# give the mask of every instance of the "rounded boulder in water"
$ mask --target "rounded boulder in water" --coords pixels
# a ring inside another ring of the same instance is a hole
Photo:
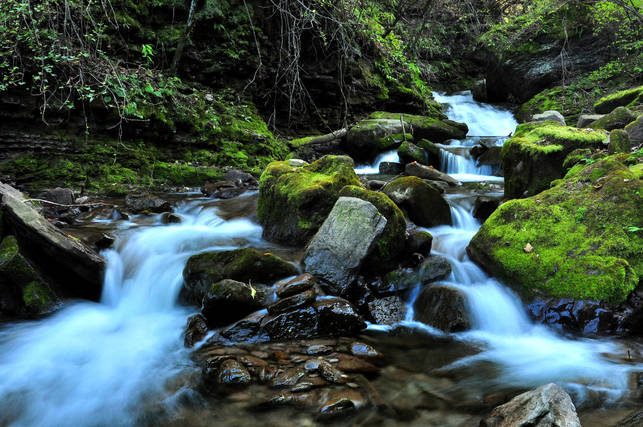
[[[419,178],[411,176],[399,178],[386,185],[382,191],[398,206],[407,213],[409,219],[419,226],[429,227],[446,224],[451,224],[451,213],[449,205],[440,193],[440,192]]]

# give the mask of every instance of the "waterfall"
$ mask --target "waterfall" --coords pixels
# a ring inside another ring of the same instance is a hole
[[[360,164],[355,166],[355,172],[358,174],[378,174],[380,165],[383,162],[401,162],[399,157],[396,148],[379,154],[372,163]]]
[[[509,385],[519,387],[538,386],[548,382],[561,383],[581,401],[587,394],[601,394],[604,400],[617,399],[627,391],[627,380],[632,368],[606,359],[602,354],[619,352],[618,345],[607,341],[565,338],[544,326],[535,324],[529,319],[518,296],[494,279],[490,277],[471,261],[466,253],[466,247],[481,225],[472,215],[472,206],[466,206],[462,197],[451,195],[449,200],[454,225],[426,229],[434,236],[432,253],[447,258],[452,267],[452,273],[443,283],[460,289],[465,295],[473,328],[469,331],[453,334],[454,338],[477,344],[482,351],[478,354],[460,359],[447,368],[480,366],[490,362],[498,367],[497,375],[484,380],[487,386]],[[446,111],[450,119],[468,122],[470,133],[487,135],[505,135],[513,131],[516,122],[508,111],[474,102],[468,92],[452,96],[436,95],[437,101],[448,104]],[[463,175],[473,181],[489,181],[488,170],[478,168],[468,158],[468,150],[460,155],[443,149],[442,166],[445,171],[462,181]],[[410,313],[419,292],[416,287],[410,298]],[[501,144],[507,137],[497,137],[497,144]],[[410,322],[407,317],[408,326],[416,326],[417,322]],[[458,147],[472,145],[466,142]]]
[[[468,136],[506,136],[513,132],[518,123],[512,113],[509,109],[474,101],[471,91],[464,91],[453,95],[447,95],[443,93],[433,92],[434,99],[438,102],[446,105],[445,111],[449,119],[467,124],[469,128]]]

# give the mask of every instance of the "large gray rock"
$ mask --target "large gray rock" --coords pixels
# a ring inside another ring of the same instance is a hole
[[[553,110],[549,110],[542,113],[533,115],[532,121],[557,121],[563,125],[567,125],[564,116],[560,112]]]
[[[581,423],[577,415],[575,407],[569,396],[562,388],[555,384],[549,383],[531,391],[518,395],[507,403],[495,408],[488,417],[481,421],[480,426],[487,427],[548,427],[552,426],[561,427],[580,427]]]
[[[445,285],[434,284],[426,287],[421,291],[416,300],[414,306],[414,319],[446,332],[457,332],[469,329],[471,325],[467,309],[465,296],[459,289]]]
[[[375,206],[369,202],[354,197],[340,197],[317,233],[307,247],[303,261],[307,271],[327,282],[335,290],[340,289],[354,281],[361,265],[373,248],[376,241],[385,228],[387,221],[385,217],[379,213]]]
[[[52,225],[29,204],[25,202],[26,197],[19,191],[8,185],[0,183],[0,206],[2,210],[5,224],[15,236],[22,253],[31,262],[33,266],[47,277],[52,279],[71,295],[95,300],[99,300],[101,293],[105,264],[103,259],[91,249],[80,241],[64,233]]]
[[[586,128],[592,123],[604,117],[606,115],[602,114],[581,114],[578,119],[577,126],[579,128]]]
[[[639,145],[639,144],[643,143],[643,115],[640,115],[636,120],[626,126],[625,127],[625,131],[628,133],[630,141],[633,146]]]

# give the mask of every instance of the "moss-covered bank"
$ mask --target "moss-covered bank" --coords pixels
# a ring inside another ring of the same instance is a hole
[[[621,154],[608,157],[589,165],[578,164],[550,189],[527,199],[507,201],[485,222],[468,247],[468,251],[473,260],[529,298],[541,294],[582,299],[603,300],[613,303],[622,302],[637,285],[643,272],[643,185],[640,174],[643,151],[632,154]]]
[[[505,186],[505,194],[509,197],[521,197],[533,195],[548,188],[553,180],[560,178],[564,175],[563,163],[567,155],[578,148],[595,148],[601,146],[607,138],[607,132],[590,130],[564,126],[556,121],[524,123],[518,126],[513,137],[506,141],[502,149],[502,156]]]

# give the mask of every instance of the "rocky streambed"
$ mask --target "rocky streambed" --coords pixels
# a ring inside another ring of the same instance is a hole
[[[474,135],[460,140],[412,143],[405,134],[397,149],[355,169],[382,172],[376,175],[357,176],[350,157],[330,156],[311,162],[292,160],[270,164],[258,183],[242,173],[204,189],[215,198],[192,194],[131,197],[89,209],[65,230],[98,249],[105,260],[105,276],[99,303],[67,301],[45,320],[6,324],[0,332],[0,367],[3,423],[38,425],[94,424],[250,424],[309,425],[320,422],[443,425],[510,425],[535,419],[562,420],[590,425],[636,424],[640,406],[642,344],[632,335],[636,300],[618,307],[580,300],[535,299],[527,311],[519,296],[483,272],[492,266],[470,261],[466,248],[484,220],[496,210],[504,192],[496,161],[481,165],[479,152],[492,153],[506,140],[504,131],[471,123],[471,110],[481,106],[452,101],[450,118],[460,122],[466,115]],[[369,119],[379,126],[405,127],[403,117],[378,114]],[[506,246],[534,259],[540,248],[521,246],[507,238]],[[515,127],[509,112],[494,109],[494,127],[502,117]],[[436,133],[444,132],[411,117],[409,123]],[[552,324],[553,329],[534,322],[533,318]],[[55,293],[70,292],[63,282]],[[599,338],[577,338],[580,332]],[[524,413],[524,401],[534,410]]]

